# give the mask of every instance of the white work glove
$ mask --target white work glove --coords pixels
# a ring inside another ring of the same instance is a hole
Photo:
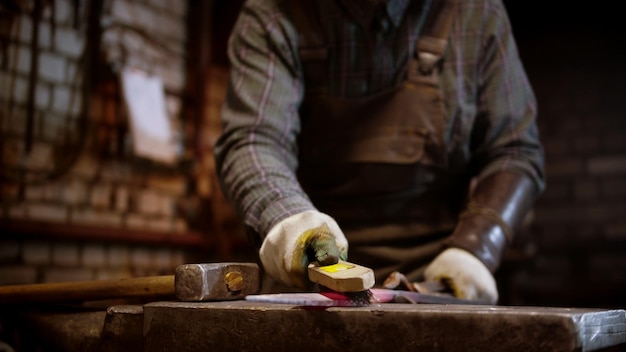
[[[288,286],[295,286],[305,289],[310,289],[307,272],[310,259],[317,261],[324,265],[336,264],[339,259],[347,260],[348,243],[343,233],[334,219],[327,215],[315,210],[310,210],[290,216],[277,224],[271,229],[265,238],[259,251],[260,259],[266,272],[277,281]]]
[[[471,253],[459,248],[448,248],[436,257],[430,265],[425,269],[424,276],[427,281],[440,281],[448,285],[453,291],[456,297],[488,304],[496,304],[498,300],[498,293],[495,280],[485,265]]]

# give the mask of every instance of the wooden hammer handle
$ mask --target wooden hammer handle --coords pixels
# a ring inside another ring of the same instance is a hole
[[[138,297],[175,296],[175,275],[165,275],[163,276],[156,276],[115,280],[100,280],[72,282],[0,286],[0,304],[20,303],[66,302],[98,300],[104,299]]]

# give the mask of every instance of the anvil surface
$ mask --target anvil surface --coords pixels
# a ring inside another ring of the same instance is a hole
[[[205,303],[158,302],[144,305],[143,331],[145,350],[198,351],[216,350],[221,351],[395,351],[592,351],[618,347],[621,351],[626,345],[626,310],[615,310],[568,308],[406,304],[376,304],[366,307],[336,307],[324,309],[313,309],[289,305],[236,301]]]
[[[141,305],[113,305],[104,310],[100,309],[73,307],[16,307],[0,310],[0,317],[21,326],[31,339],[46,347],[43,351],[88,351],[93,352],[116,351],[290,351],[303,352],[358,351],[603,351],[607,352],[626,351],[626,311],[622,309],[601,309],[420,304],[416,305],[392,303],[358,307],[308,308],[290,305],[239,301],[202,303],[158,302]]]

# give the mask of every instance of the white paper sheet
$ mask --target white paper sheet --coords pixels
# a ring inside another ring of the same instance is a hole
[[[126,67],[121,74],[122,87],[124,100],[127,108],[132,136],[133,148],[135,155],[168,164],[175,163],[177,155],[177,150],[170,123],[167,116],[163,86],[159,77],[151,76],[144,72]]]

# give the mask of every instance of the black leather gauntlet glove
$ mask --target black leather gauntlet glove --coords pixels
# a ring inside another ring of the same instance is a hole
[[[473,254],[484,263],[487,268],[493,273],[499,265],[505,250],[522,224],[536,197],[537,191],[535,186],[529,177],[521,173],[507,172],[499,172],[487,177],[478,184],[470,196],[466,209],[461,215],[458,223],[452,235],[444,244],[448,247],[454,247],[463,249]]]

